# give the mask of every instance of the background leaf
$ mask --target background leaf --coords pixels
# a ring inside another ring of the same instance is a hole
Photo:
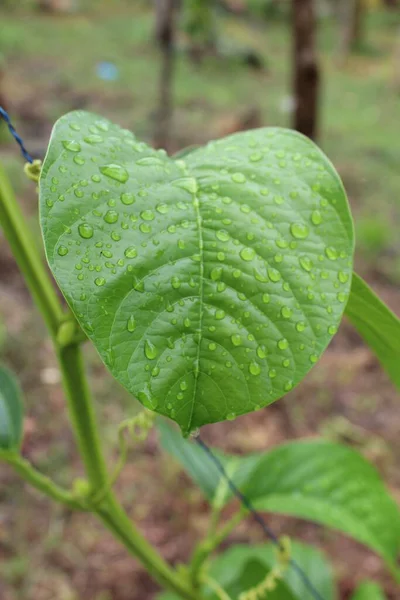
[[[206,423],[230,419],[269,404],[297,385],[317,361],[337,329],[349,294],[354,240],[352,221],[342,183],[329,161],[310,140],[293,131],[269,128],[236,134],[189,153],[184,160],[174,160],[136,140],[134,135],[90,113],[76,112],[61,118],[55,126],[40,178],[40,214],[47,257],[56,280],[77,317],[115,377],[147,407],[177,421],[185,434]]]
[[[17,381],[11,372],[0,364],[0,450],[17,450],[21,444],[23,427],[23,409],[20,390]]]
[[[395,385],[400,389],[400,320],[373,291],[362,278],[354,273],[352,281],[351,292],[345,313],[353,325],[369,346],[375,353]]]
[[[276,563],[274,546],[270,544],[260,546],[236,545],[217,557],[211,564],[209,574],[219,583],[232,599],[236,599],[240,593],[253,587],[261,582]],[[323,554],[318,550],[310,546],[296,542],[292,542],[292,557],[302,569],[324,600],[334,600],[337,596],[331,568]],[[305,587],[304,583],[290,566],[277,588],[269,593],[268,598],[275,600],[314,600],[314,598]],[[159,596],[159,600],[174,600],[178,597],[173,594],[166,593]],[[205,597],[215,600],[215,596],[210,589],[206,589],[204,593]]]
[[[242,457],[231,456],[216,452],[238,487],[260,510],[289,515],[313,521],[338,530],[371,548],[383,557],[390,566],[394,564],[400,548],[400,512],[396,504],[387,491],[376,470],[356,451],[346,446],[322,440],[308,442],[296,441],[279,446],[266,453],[254,454]],[[165,449],[176,457],[210,500],[213,496],[220,479],[219,473],[201,448],[183,438],[167,424],[161,424],[161,443]],[[227,501],[232,495],[228,492],[226,497]]]
[[[386,600],[386,597],[381,587],[377,583],[370,581],[365,582],[361,583],[355,592],[351,597],[351,600]]]

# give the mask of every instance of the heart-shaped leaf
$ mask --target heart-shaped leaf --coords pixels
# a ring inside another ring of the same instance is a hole
[[[23,418],[23,410],[20,390],[17,381],[10,371],[4,367],[0,365],[0,451],[18,450],[22,440]]]
[[[310,140],[292,131],[270,128],[237,134],[190,152],[184,160],[176,160],[139,142],[132,134],[94,115],[76,111],[59,120],[54,129],[40,178],[40,213],[47,257],[54,276],[76,316],[114,376],[146,406],[177,421],[185,434],[204,424],[232,418],[267,405],[294,387],[318,360],[338,327],[349,293],[352,269],[353,239],[352,221],[342,184],[330,162]]]

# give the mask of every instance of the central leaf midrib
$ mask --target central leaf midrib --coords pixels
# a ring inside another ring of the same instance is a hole
[[[194,379],[195,377],[193,393],[192,406],[187,425],[187,431],[190,431],[191,423],[192,423],[197,391],[199,375],[200,375],[200,356],[202,336],[204,305],[203,291],[204,287],[204,245],[202,229],[202,217],[200,211],[200,207],[198,193],[198,188],[193,195],[193,204],[195,212],[198,231],[199,251],[200,258],[199,267],[199,275],[200,279],[199,284],[199,316],[198,339],[197,355],[195,360]],[[196,180],[197,187],[198,185],[197,178],[193,178]]]

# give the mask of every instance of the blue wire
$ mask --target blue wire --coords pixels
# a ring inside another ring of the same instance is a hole
[[[29,163],[33,164],[33,159],[25,148],[24,143],[22,139],[17,132],[12,124],[11,120],[7,112],[0,106],[0,114],[3,118],[7,125],[10,132],[20,147],[22,153],[24,157]]]
[[[268,538],[281,549],[281,545],[279,539],[268,526],[259,512],[254,507],[252,503],[236,486],[227,473],[222,463],[203,440],[199,436],[195,438],[197,443],[205,452],[210,458],[223,477],[226,481],[231,491],[245,508],[250,512],[254,519],[260,526]],[[294,559],[290,559],[290,565],[298,574],[302,580],[305,586],[316,600],[323,600],[323,598],[300,566]]]

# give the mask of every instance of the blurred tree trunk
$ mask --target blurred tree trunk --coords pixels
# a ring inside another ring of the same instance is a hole
[[[159,103],[157,112],[156,127],[154,134],[153,141],[155,147],[168,149],[170,141],[170,133],[173,110],[173,92],[174,54],[176,0],[155,0],[155,37],[161,53],[161,62],[159,84]]]
[[[389,8],[398,8],[399,6],[399,0],[384,0],[384,4]]]
[[[315,140],[317,133],[318,109],[319,84],[320,78],[315,43],[315,36],[316,22],[314,8],[314,0],[292,0],[293,44],[293,83],[295,103],[294,119],[293,128]]]
[[[340,0],[338,15],[339,19],[340,37],[339,58],[341,62],[345,61],[349,54],[362,44],[364,37],[364,25],[366,8],[366,4],[364,0]]]

